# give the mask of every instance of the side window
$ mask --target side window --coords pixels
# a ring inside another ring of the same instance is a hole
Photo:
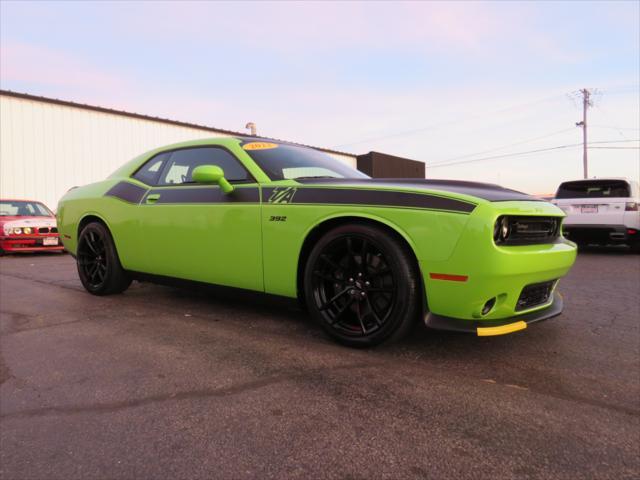
[[[179,184],[192,183],[192,175],[195,168],[202,165],[215,165],[220,167],[224,172],[226,179],[231,182],[244,182],[249,180],[248,173],[235,157],[229,152],[220,148],[203,147],[199,148],[184,149],[173,151],[165,166],[162,174],[160,177],[159,185],[175,185]]]
[[[156,185],[165,162],[170,156],[172,152],[166,152],[155,156],[151,159],[132,176],[134,178],[148,185]]]

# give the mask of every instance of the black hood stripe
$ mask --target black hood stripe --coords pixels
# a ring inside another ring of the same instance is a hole
[[[392,188],[410,188],[424,190],[434,190],[467,195],[492,202],[505,201],[544,201],[525,193],[505,188],[498,185],[486,183],[465,181],[429,179],[394,179],[390,178],[362,179],[303,179],[295,180],[302,184],[310,184],[326,186],[343,185],[358,188],[377,188],[381,187]]]
[[[265,201],[271,203],[347,205],[361,205],[387,207],[395,207],[438,210],[442,210],[467,214],[472,212],[476,206],[476,204],[460,200],[428,194],[379,190],[372,190],[337,188],[312,188],[290,187],[281,187],[277,188],[263,188],[263,197]]]
[[[119,182],[106,192],[104,196],[109,196],[117,198],[126,202],[136,204],[140,202],[147,190],[147,189],[128,182]]]

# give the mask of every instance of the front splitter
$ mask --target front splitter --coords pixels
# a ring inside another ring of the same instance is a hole
[[[455,331],[469,333],[474,333],[480,336],[489,336],[502,335],[525,329],[530,324],[546,320],[559,315],[563,309],[563,300],[560,294],[556,292],[550,305],[544,309],[511,317],[505,319],[493,320],[470,320],[460,319],[438,315],[428,311],[425,317],[425,325],[430,328],[441,330]]]

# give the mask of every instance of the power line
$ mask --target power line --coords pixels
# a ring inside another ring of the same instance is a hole
[[[640,139],[627,139],[623,140],[619,140],[601,141],[589,142],[588,146],[589,145],[595,144],[612,143],[620,143],[639,142],[640,140]]]
[[[514,110],[519,110],[555,99],[561,98],[565,95],[558,95],[556,94],[533,101],[509,107],[502,108],[484,113],[485,114],[468,115],[449,121],[434,123],[420,128],[392,133],[376,137],[371,137],[355,141],[332,146],[332,148],[342,148],[367,143],[385,140],[392,138],[402,137],[440,128],[444,126],[451,125],[473,119],[483,118],[489,115],[493,115]],[[632,84],[605,90],[595,89],[593,93],[597,95],[617,93],[622,89],[624,90],[630,88],[637,90],[639,84]],[[573,94],[582,94],[585,89],[581,90]],[[571,95],[567,95],[572,99]]]
[[[606,146],[604,147],[589,147],[589,149],[640,149],[640,147],[614,147],[616,146],[610,147],[606,147]]]
[[[427,164],[427,168],[439,168],[439,167],[456,165],[479,162],[498,159],[533,154],[562,149],[573,148],[584,145],[581,143],[577,143],[575,144],[569,144],[521,152],[485,157],[477,159],[450,162],[448,163],[436,162],[431,164]],[[599,141],[589,143],[588,148],[608,148],[606,147],[590,147],[590,145],[595,144],[621,143],[630,142],[636,142],[640,140],[634,140]],[[616,147],[607,147],[611,149]],[[631,149],[636,147],[627,147]]]
[[[618,130],[625,130],[640,131],[640,128],[620,127],[615,126],[611,125],[589,125],[593,128],[604,128]]]
[[[612,125],[614,130],[616,130],[619,135],[623,138],[628,139],[628,138],[624,133],[621,128],[618,127],[614,125]],[[607,113],[601,106],[597,105],[596,106],[600,111],[606,118],[607,121],[611,122]]]
[[[583,145],[581,143],[564,145],[552,147],[527,151],[508,154],[486,157],[475,159],[444,163],[427,164],[427,168],[437,168],[447,166],[463,164],[479,162],[503,158],[512,157],[530,154],[550,151],[554,150],[570,148],[574,148]]]
[[[448,162],[471,157],[505,149],[510,147],[532,142],[538,140],[546,138],[570,131],[574,131],[574,126],[569,128],[554,132],[544,135],[520,141],[499,147],[494,148],[471,154],[467,154],[460,156],[455,157],[444,160],[442,162]],[[437,164],[441,162],[436,163]]]
[[[377,141],[420,133],[425,131],[439,128],[443,126],[450,125],[473,119],[481,118],[487,116],[514,110],[522,109],[530,106],[549,101],[556,98],[561,98],[561,95],[553,95],[535,101],[490,111],[483,114],[469,115],[449,121],[436,123],[415,129],[397,132],[392,134],[364,139],[356,141],[333,146],[332,148],[339,148]]]
[[[609,95],[614,94],[614,95],[619,94],[624,94],[629,93],[640,94],[640,84],[630,84],[617,87],[604,89],[604,93]]]

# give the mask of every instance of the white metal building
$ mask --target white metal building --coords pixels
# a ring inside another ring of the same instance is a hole
[[[90,183],[104,178],[125,162],[144,152],[163,145],[194,139],[223,136],[246,135],[242,133],[93,106],[0,90],[0,198],[29,199],[42,201],[54,211],[60,197],[71,187]],[[356,167],[356,155],[319,148],[338,159]]]

